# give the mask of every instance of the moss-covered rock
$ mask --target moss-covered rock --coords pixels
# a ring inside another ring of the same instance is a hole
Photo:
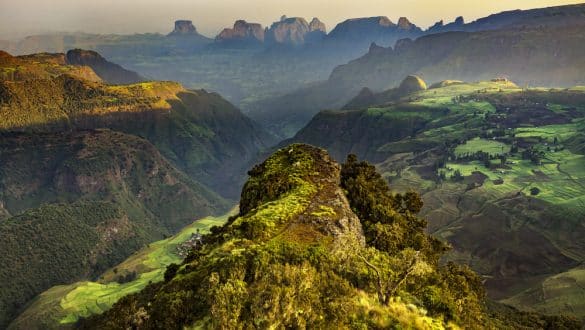
[[[399,87],[399,90],[405,94],[408,94],[413,93],[419,91],[426,90],[427,88],[425,81],[418,76],[414,75],[409,75],[402,81]]]

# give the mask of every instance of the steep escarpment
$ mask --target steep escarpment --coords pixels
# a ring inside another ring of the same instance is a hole
[[[284,15],[279,22],[274,22],[266,32],[266,43],[268,47],[281,46],[287,46],[298,47],[304,45],[305,43],[316,42],[323,38],[326,34],[325,25],[317,19],[315,17],[310,24],[302,17],[296,17],[288,18]]]
[[[13,56],[0,50],[0,80],[5,81],[21,81],[33,79],[49,79],[64,74],[75,76],[87,80],[97,82],[103,80],[90,67],[84,66],[68,65],[64,54],[58,53],[43,53],[20,56]]]
[[[328,35],[326,41],[329,43],[351,43],[360,48],[367,47],[372,41],[386,46],[393,45],[397,40],[405,38],[416,38],[424,33],[420,28],[413,24],[405,17],[400,18],[398,24],[393,23],[388,17],[382,16],[377,17],[355,18],[346,20],[338,24]]]
[[[244,171],[230,159],[239,159],[245,162],[253,158],[258,150],[271,143],[272,139],[236,108],[217,94],[204,91],[192,91],[184,89],[180,84],[169,82],[148,82],[129,85],[116,86],[87,81],[70,75],[62,75],[43,79],[17,81],[5,80],[0,82],[0,106],[4,109],[0,114],[0,129],[6,131],[21,131],[54,132],[72,129],[92,129],[105,127],[144,137],[160,149],[163,155],[191,176],[227,194],[237,194],[238,186]]]
[[[242,47],[249,47],[258,46],[264,43],[265,35],[265,31],[261,24],[255,23],[249,23],[244,20],[237,20],[234,24],[233,28],[227,28],[221,31],[215,39],[221,46]]]
[[[119,65],[108,61],[95,51],[76,49],[67,52],[65,56],[67,64],[74,65],[91,67],[96,74],[105,82],[112,84],[130,84],[147,80],[138,74],[138,73],[125,69]]]
[[[393,195],[372,166],[351,156],[341,168],[323,150],[306,145],[294,144],[281,149],[250,171],[250,177],[243,189],[239,215],[232,217],[223,227],[214,229],[203,238],[204,244],[193,250],[181,265],[172,265],[167,268],[164,282],[152,284],[139,293],[125,297],[105,313],[82,321],[81,328],[117,328],[134,327],[139,329],[197,327],[233,329],[243,327],[333,327],[338,328],[387,327],[438,328],[458,326],[473,327],[478,324],[494,326],[529,326],[534,324],[572,326],[576,325],[573,320],[553,317],[546,319],[534,314],[520,314],[506,320],[502,317],[488,314],[483,304],[483,293],[480,279],[466,268],[451,263],[443,267],[437,264],[444,247],[440,242],[423,233],[425,222],[415,216],[422,204],[415,193]]]
[[[227,203],[217,195],[177,170],[163,158],[153,145],[137,137],[107,130],[66,133],[0,133],[0,152],[2,159],[0,166],[0,202],[7,213],[0,220],[0,231],[3,237],[0,246],[3,252],[0,258],[3,266],[0,272],[0,326],[4,327],[20,308],[37,294],[54,285],[91,278],[124,259],[145,244],[175,232],[196,217],[219,212],[227,209]]]

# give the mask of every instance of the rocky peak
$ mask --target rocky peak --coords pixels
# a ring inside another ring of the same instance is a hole
[[[457,17],[453,23],[456,25],[464,25],[465,23],[464,18],[462,16],[458,16],[460,17]]]
[[[286,222],[281,222],[282,232],[286,232],[286,239],[318,242],[325,236],[331,236],[334,241],[350,239],[363,245],[364,239],[360,221],[352,211],[345,195],[340,186],[340,167],[325,150],[305,144],[292,144],[277,151],[261,164],[257,165],[248,172],[249,178],[242,190],[240,205],[240,216],[245,216],[256,212],[267,205],[277,205],[289,196],[294,195],[297,201],[301,201],[298,208],[291,208],[288,213]],[[265,219],[278,225],[279,217],[274,215],[269,219]],[[251,222],[241,227],[248,228],[255,225]],[[266,230],[260,234],[266,234],[270,230]]]
[[[384,16],[379,16],[381,17],[377,17],[378,23],[381,26],[388,27],[392,26],[396,26],[388,17]]]
[[[179,36],[196,35],[198,34],[196,28],[193,24],[191,20],[177,20],[176,22],[175,20],[175,25],[174,30],[168,35],[171,36]]]
[[[416,27],[417,26],[413,24],[405,17],[400,17],[397,25],[398,27],[399,28],[403,30],[410,30]]]
[[[440,29],[444,27],[444,22],[445,21],[441,20],[437,22],[432,26],[428,28],[428,31],[432,31]]]
[[[309,24],[304,18],[298,17],[287,18],[286,16],[282,16],[280,21],[273,23],[269,29],[267,29],[265,38],[266,42],[272,45],[276,44],[294,46],[299,46],[305,43],[305,38],[307,34],[311,32]]]
[[[315,17],[316,18],[313,18],[309,24],[309,28],[311,32],[317,31],[321,31],[324,33],[326,33],[326,28],[325,24]]]
[[[67,52],[65,56],[66,64],[81,66],[88,66],[104,81],[111,84],[128,84],[140,82],[145,80],[145,78],[141,77],[138,73],[125,69],[119,65],[108,61],[95,51],[79,49],[74,49]]]
[[[217,41],[240,41],[259,42],[263,42],[265,37],[265,31],[261,24],[255,23],[249,23],[244,20],[237,20],[234,24],[233,28],[227,28],[222,31],[216,38]]]
[[[99,61],[105,61],[105,59],[98,53],[94,51],[90,50],[76,49],[72,49],[74,50],[69,50],[65,56],[68,64],[77,65],[85,65],[88,63],[93,63]]]

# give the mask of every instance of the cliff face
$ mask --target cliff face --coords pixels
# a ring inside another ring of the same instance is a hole
[[[174,30],[167,36],[187,36],[198,35],[197,29],[196,28],[190,20],[177,20],[176,22],[175,20],[175,25]]]
[[[384,45],[391,45],[399,39],[409,37],[413,38],[417,36],[422,35],[423,31],[404,17],[400,18],[398,24],[393,23],[391,20],[384,16],[374,17],[349,19],[337,25],[327,37],[328,42],[356,43],[360,47],[366,46],[373,42]]]
[[[299,47],[307,42],[316,42],[326,34],[325,25],[317,19],[315,17],[310,24],[303,18],[298,17],[288,18],[284,15],[280,21],[272,24],[270,28],[266,30],[266,42],[268,46],[273,46],[278,45]]]
[[[95,51],[76,49],[67,52],[65,56],[65,64],[90,67],[104,82],[111,84],[130,84],[147,80],[141,76],[138,73],[125,69],[119,65],[108,61]]]
[[[234,23],[233,28],[226,28],[216,37],[216,41],[223,45],[240,46],[257,46],[264,43],[265,35],[265,31],[261,24],[255,23],[249,23],[244,20],[239,20]]]
[[[102,80],[91,67],[83,65],[70,65],[66,62],[65,55],[61,53],[44,53],[21,56],[13,56],[6,52],[0,52],[0,81],[21,81],[35,79],[49,79],[64,74],[74,76],[89,81],[98,82]]]

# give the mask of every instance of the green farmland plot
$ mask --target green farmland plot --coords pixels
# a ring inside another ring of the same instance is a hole
[[[480,151],[487,153],[491,155],[499,155],[508,153],[510,150],[510,146],[500,142],[494,140],[490,140],[484,139],[476,138],[466,142],[465,144],[459,145],[455,150],[455,155],[460,156],[467,154],[472,154]]]

